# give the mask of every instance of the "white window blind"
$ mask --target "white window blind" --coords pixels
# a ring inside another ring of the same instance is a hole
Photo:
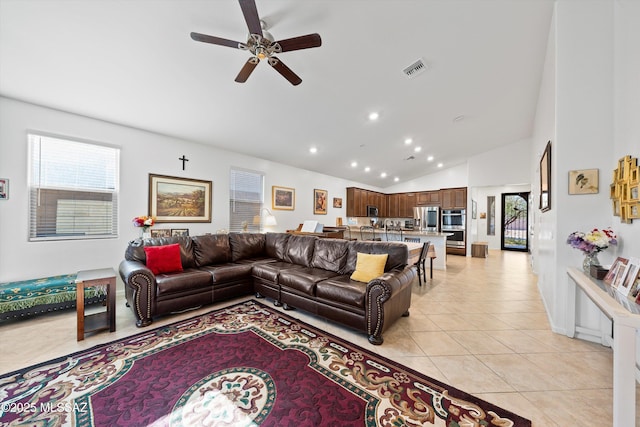
[[[30,162],[29,174],[30,220],[29,239],[33,241],[40,240],[49,240],[103,238],[118,237],[118,205],[119,149],[91,143],[68,140],[60,138],[34,134],[29,134]]]
[[[231,168],[230,181],[230,220],[229,231],[243,231],[258,232],[262,231],[261,212],[263,204],[264,184],[264,174],[258,172]]]

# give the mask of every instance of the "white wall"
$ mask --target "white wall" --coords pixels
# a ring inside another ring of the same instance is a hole
[[[626,155],[640,157],[640,24],[640,3],[636,0],[616,0],[614,14],[615,22],[614,91],[615,95],[614,146],[614,161]],[[619,249],[621,253],[633,256],[640,256],[640,220],[634,220],[633,224],[620,224],[615,217],[614,225],[619,235],[623,236]],[[608,172],[612,171],[616,165],[612,161]]]
[[[128,242],[139,235],[139,230],[131,225],[133,217],[148,214],[148,177],[150,173],[213,181],[213,196],[212,223],[158,224],[155,228],[189,228],[191,236],[228,228],[229,172],[231,166],[260,171],[266,173],[265,206],[271,208],[271,185],[296,188],[296,203],[294,211],[273,211],[279,224],[267,231],[282,231],[293,228],[306,219],[315,219],[327,225],[335,225],[337,216],[346,220],[346,187],[363,185],[256,158],[225,151],[199,144],[0,97],[0,177],[10,179],[10,198],[0,204],[0,282],[19,280],[74,272],[84,269],[108,267],[117,268]],[[28,241],[27,150],[27,131],[39,131],[62,136],[111,144],[121,148],[119,235],[117,239],[33,242]],[[313,188],[327,189],[329,198],[328,215],[313,215]],[[343,198],[343,208],[333,208],[333,197]],[[187,156],[186,170],[182,171],[182,162],[177,159],[183,155]]]
[[[638,221],[633,224],[622,224],[612,213],[609,189],[613,169],[617,166],[617,159],[628,154],[638,157],[640,128],[637,118],[640,111],[640,34],[637,24],[640,20],[640,3],[630,0],[594,0],[587,2],[559,0],[556,4],[534,129],[532,169],[537,168],[537,161],[547,140],[552,140],[552,210],[544,213],[537,212],[535,223],[534,269],[538,273],[539,285],[553,330],[560,333],[567,332],[565,314],[568,298],[566,268],[580,266],[584,255],[566,245],[566,238],[573,231],[611,226],[618,234],[620,245],[601,253],[600,260],[606,265],[618,256],[638,256],[640,252]],[[599,168],[599,193],[591,195],[568,195],[568,174],[569,170]],[[598,309],[582,295],[577,302],[580,326],[596,330],[603,327],[603,320]],[[539,196],[536,170],[533,181],[535,197]],[[596,337],[583,336],[588,340]]]
[[[468,164],[464,163],[416,179],[384,188],[383,193],[390,193],[438,190],[442,188],[465,187],[468,185]]]

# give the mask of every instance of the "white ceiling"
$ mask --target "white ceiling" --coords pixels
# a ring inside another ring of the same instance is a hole
[[[233,81],[250,54],[236,49],[196,42],[188,36],[192,31],[245,42],[248,32],[237,0],[0,0],[0,94],[50,107],[207,144],[383,188],[393,184],[396,176],[403,182],[436,171],[436,163],[442,162],[445,168],[464,162],[467,157],[531,136],[552,10],[553,0],[256,0],[257,10],[277,40],[318,32],[322,38],[322,47],[283,53],[278,57],[304,80],[299,86],[293,86],[264,62],[259,65],[244,85]],[[409,80],[401,70],[421,57],[429,67],[426,72]],[[369,122],[368,113],[375,110],[380,113],[379,121]],[[309,154],[309,147],[317,146],[318,154]],[[414,141],[410,147],[403,143],[408,136]],[[413,152],[415,146],[423,147],[420,153]]]

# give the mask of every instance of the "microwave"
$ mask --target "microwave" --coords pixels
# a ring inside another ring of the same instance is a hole
[[[371,205],[367,206],[367,216],[370,217],[378,217],[378,208],[374,206],[369,206]]]

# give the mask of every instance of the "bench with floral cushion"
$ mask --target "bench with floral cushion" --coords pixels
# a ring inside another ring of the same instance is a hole
[[[0,283],[0,320],[7,320],[26,317],[41,313],[72,308],[76,307],[76,274],[69,274],[30,280]],[[95,287],[85,289],[86,304],[101,302],[106,299],[106,290],[102,287]]]

